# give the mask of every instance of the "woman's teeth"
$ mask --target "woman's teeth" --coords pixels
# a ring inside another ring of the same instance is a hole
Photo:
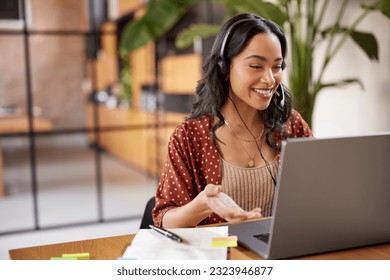
[[[272,93],[273,92],[272,89],[265,90],[259,89],[252,89],[258,94],[260,94],[266,96],[270,96]]]

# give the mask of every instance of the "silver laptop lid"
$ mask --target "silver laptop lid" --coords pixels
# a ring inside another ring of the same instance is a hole
[[[386,242],[390,242],[390,132],[378,135],[325,139],[312,139],[306,138],[290,139],[283,143],[281,163],[274,206],[269,245],[268,258],[285,258]]]

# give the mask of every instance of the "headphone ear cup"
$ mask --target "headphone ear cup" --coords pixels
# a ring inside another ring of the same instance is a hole
[[[282,108],[284,108],[285,102],[285,95],[284,90],[282,85],[279,85],[281,93],[280,91],[280,99],[279,106]]]
[[[228,74],[226,67],[226,65],[222,59],[221,58],[218,62],[218,65],[223,76],[227,76]]]
[[[224,61],[220,60],[218,61],[218,65],[221,71],[223,71],[223,62]]]

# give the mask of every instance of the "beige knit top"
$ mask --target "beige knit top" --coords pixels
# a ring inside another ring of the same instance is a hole
[[[273,199],[274,195],[275,187],[273,183],[272,178],[266,166],[250,168],[244,168],[233,165],[222,159],[222,191],[228,195],[244,210],[249,211],[255,208],[260,207],[262,210],[262,214],[264,217],[271,216]],[[269,163],[269,167],[275,179],[276,177],[278,166],[276,158],[271,162]]]

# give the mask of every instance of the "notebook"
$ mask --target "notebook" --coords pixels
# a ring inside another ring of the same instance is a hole
[[[139,229],[130,246],[128,246],[121,259],[154,260],[227,260],[227,246],[213,246],[212,239],[215,238],[228,237],[228,226],[222,226],[220,227],[185,228],[168,229],[186,240],[186,243],[177,243],[158,233],[150,229]]]
[[[318,139],[309,138],[289,139],[282,143],[281,164],[278,175],[272,218],[264,220],[246,222],[229,226],[229,234],[237,235],[239,243],[266,259],[282,259],[337,250],[390,242],[390,132],[373,135]]]

